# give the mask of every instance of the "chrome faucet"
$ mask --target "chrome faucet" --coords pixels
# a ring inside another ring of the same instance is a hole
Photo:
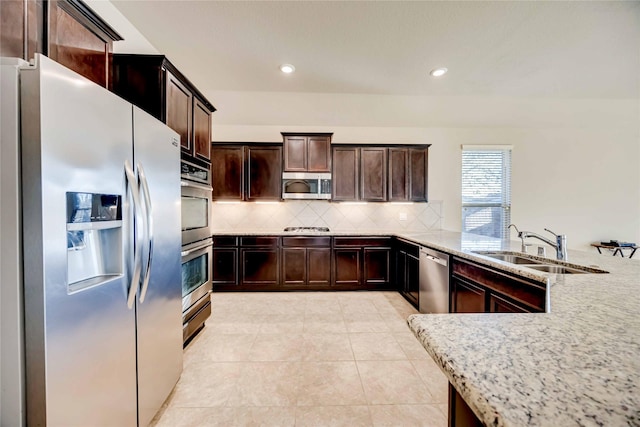
[[[568,260],[567,251],[567,246],[566,235],[563,234],[559,235],[546,228],[544,230],[554,235],[555,239],[555,242],[534,232],[524,231],[519,231],[517,227],[513,224],[509,224],[509,228],[513,226],[522,242],[522,248],[523,252],[526,252],[526,248],[525,241],[526,238],[535,238],[555,248],[556,250],[556,258],[559,260]]]

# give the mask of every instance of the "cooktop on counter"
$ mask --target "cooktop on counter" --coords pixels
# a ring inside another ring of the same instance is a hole
[[[286,232],[301,232],[299,233],[308,232],[330,232],[330,229],[327,227],[288,227],[284,228],[285,233]]]

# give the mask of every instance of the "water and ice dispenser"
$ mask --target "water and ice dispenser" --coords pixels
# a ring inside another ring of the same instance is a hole
[[[67,284],[69,293],[75,292],[101,284],[123,274],[122,214],[121,195],[72,192],[67,192]]]

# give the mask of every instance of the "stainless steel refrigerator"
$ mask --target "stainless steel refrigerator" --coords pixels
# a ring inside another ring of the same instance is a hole
[[[3,129],[10,121],[9,110],[19,108],[19,125],[8,126],[20,130],[16,154],[21,178],[12,183],[3,166],[3,196],[16,188],[14,215],[2,216],[2,226],[16,224],[23,231],[10,241],[2,240],[2,249],[13,255],[15,275],[3,274],[2,311],[10,307],[11,318],[3,318],[3,333],[13,325],[24,330],[24,347],[12,352],[2,348],[3,374],[10,371],[7,359],[17,366],[11,384],[26,415],[21,421],[31,425],[66,426],[147,426],[174,386],[182,372],[182,342],[180,192],[179,138],[176,133],[146,113],[117,96],[46,57],[37,55],[32,66],[21,67],[4,60],[1,75],[4,86],[17,88],[15,97],[2,96]],[[8,389],[2,388],[3,412],[6,407]],[[15,287],[9,298],[5,298],[4,288]]]

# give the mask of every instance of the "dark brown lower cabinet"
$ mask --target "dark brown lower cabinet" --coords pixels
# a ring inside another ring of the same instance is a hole
[[[360,285],[361,281],[361,249],[357,248],[349,248],[347,249],[334,249],[334,283],[336,287],[344,286],[351,287],[356,287]]]
[[[334,289],[347,290],[392,290],[396,288],[395,259],[391,237],[363,237],[289,236],[278,237],[274,236],[214,236],[213,261],[213,291],[244,290],[328,290]],[[408,276],[415,287],[413,293],[417,301],[418,285],[418,257],[411,257],[409,263]]]
[[[244,286],[248,285],[277,286],[279,282],[279,276],[278,237],[243,238],[241,240],[240,254],[241,260],[241,284]]]
[[[213,275],[212,279],[213,287],[218,287],[221,285],[232,286],[236,286],[239,284],[238,277],[238,270],[237,266],[238,260],[238,248],[226,248],[213,248]]]
[[[419,308],[419,246],[398,239],[396,247],[396,266],[395,264],[397,290],[417,309]]]
[[[284,288],[307,289],[316,289],[320,290],[329,288],[331,284],[331,237],[282,237],[282,284]]]
[[[333,253],[334,263],[334,284],[336,288],[359,289],[392,289],[391,278],[393,274],[391,238],[379,237],[335,237]]]
[[[453,386],[449,383],[449,395],[448,400],[449,404],[448,425],[450,427],[483,427],[484,425],[478,418]]]
[[[469,261],[454,257],[452,263],[452,274],[450,286],[451,305],[453,313],[470,313],[503,312],[519,313],[534,312],[544,312],[546,307],[546,285],[526,278],[517,276]]]
[[[386,289],[390,286],[392,269],[391,262],[392,249],[390,247],[374,248],[365,248],[363,250],[363,257],[364,261],[363,270],[363,278],[365,286],[370,287],[381,287]]]
[[[483,288],[459,279],[459,278],[453,276],[450,284],[452,295],[452,313],[483,313],[487,311],[485,302],[487,293]]]

